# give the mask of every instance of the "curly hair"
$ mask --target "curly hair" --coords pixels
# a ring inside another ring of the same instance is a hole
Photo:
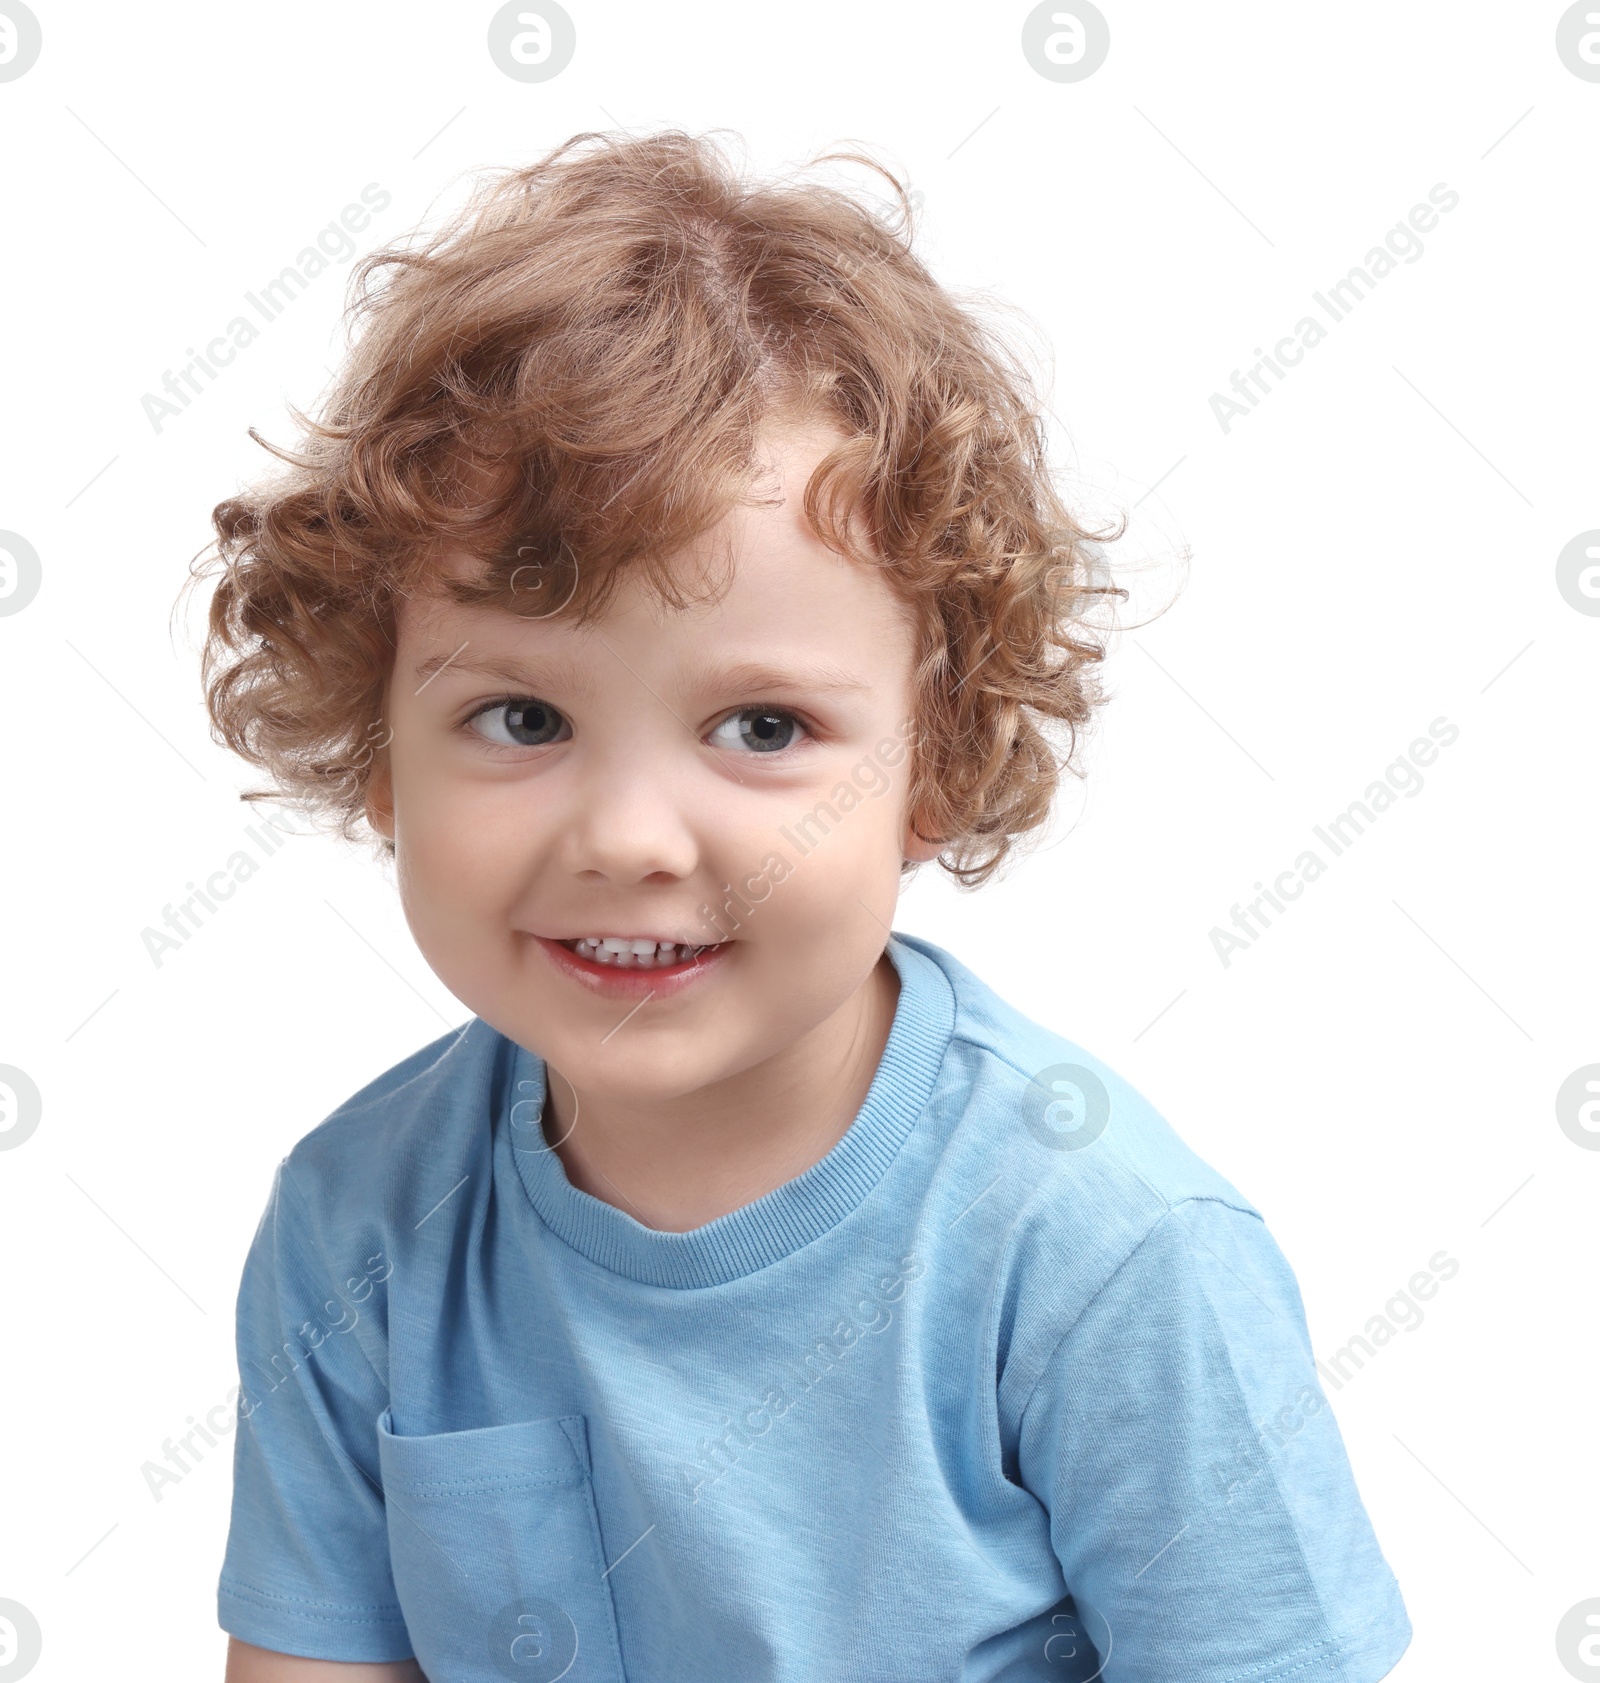
[[[769,416],[825,417],[846,434],[807,481],[804,515],[824,542],[853,561],[882,568],[917,629],[910,812],[917,835],[944,843],[938,862],[966,888],[986,882],[1020,836],[1043,825],[1095,708],[1105,644],[1084,622],[1100,596],[1129,594],[1110,583],[1100,544],[1123,534],[1080,527],[1051,483],[1040,399],[1021,360],[937,282],[911,249],[912,204],[899,180],[862,153],[832,153],[885,174],[902,203],[895,222],[846,193],[813,184],[749,184],[709,138],[674,129],[639,138],[581,133],[529,166],[494,173],[432,239],[402,240],[360,259],[349,280],[347,354],[316,419],[291,407],[305,442],[292,453],[249,435],[288,467],[213,508],[214,556],[190,581],[217,571],[201,665],[212,735],[276,782],[243,798],[286,800],[355,839],[364,820],[400,600],[427,588],[527,615],[588,621],[630,570],[670,605],[684,605],[669,562],[749,491],[757,430]],[[482,563],[473,577],[441,576],[446,547]],[[1059,756],[1050,732],[1064,724],[1071,740]]]

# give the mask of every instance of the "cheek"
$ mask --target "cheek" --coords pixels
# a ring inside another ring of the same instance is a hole
[[[890,795],[864,800],[848,811],[817,815],[816,799],[779,803],[770,821],[743,832],[723,854],[722,879],[732,884],[719,898],[731,904],[743,928],[736,928],[726,916],[721,920],[725,928],[757,938],[772,934],[804,944],[816,939],[835,941],[841,929],[854,928],[858,921],[875,930],[880,926],[863,906],[884,919],[891,913],[901,859]]]
[[[884,783],[871,793],[842,777],[823,796],[825,804],[820,814],[806,807],[789,827],[799,846],[784,848],[797,865],[796,877],[806,894],[850,900],[865,882],[875,881],[886,865],[896,874],[901,860],[898,815],[903,793],[897,783]]]
[[[448,941],[452,927],[470,924],[475,917],[504,910],[524,876],[533,840],[505,802],[489,798],[494,792],[465,782],[445,787],[414,779],[408,786],[397,779],[396,822],[396,877],[406,915],[421,939],[424,930],[433,930],[440,940]]]
[[[428,967],[453,994],[480,1015],[488,1015],[517,972],[517,912],[528,882],[524,861],[508,856],[489,825],[473,822],[473,813],[455,811],[432,822],[417,813],[397,824],[396,880],[404,918]]]

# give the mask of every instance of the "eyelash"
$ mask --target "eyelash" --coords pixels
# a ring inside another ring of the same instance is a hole
[[[491,741],[472,728],[474,721],[498,708],[541,699],[524,694],[504,694],[481,703],[461,722],[460,729],[471,734],[477,744],[492,754],[515,754],[529,751],[530,747],[555,745],[510,745]],[[743,713],[762,712],[793,720],[800,725],[807,738],[815,741],[818,737],[817,729],[805,715],[792,708],[773,703],[759,702],[732,708],[717,720],[714,729]],[[797,744],[792,743],[785,748],[764,753],[752,753],[742,757],[784,760],[792,756]]]

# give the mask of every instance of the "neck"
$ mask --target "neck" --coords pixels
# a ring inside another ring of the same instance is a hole
[[[858,989],[831,1016],[770,1059],[681,1098],[645,1108],[578,1091],[550,1065],[543,1124],[572,1186],[626,1212],[647,1227],[670,1232],[690,1231],[757,1199],[810,1168],[833,1148],[859,1114],[887,1043],[901,989],[898,974],[885,954]]]

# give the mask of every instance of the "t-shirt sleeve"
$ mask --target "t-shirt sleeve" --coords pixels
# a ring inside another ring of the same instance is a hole
[[[237,1305],[237,1347],[241,1390],[235,1446],[231,1520],[218,1594],[219,1622],[228,1633],[263,1648],[310,1658],[374,1662],[407,1659],[413,1653],[391,1578],[384,1500],[378,1480],[376,1421],[389,1400],[361,1342],[375,1313],[374,1294],[385,1291],[383,1257],[328,1258],[317,1243],[308,1210],[284,1162],[279,1167],[271,1196],[246,1261]]]
[[[1318,1385],[1300,1294],[1289,1265],[1259,1217],[1216,1200],[1190,1200],[1171,1208],[1106,1283],[1056,1346],[1020,1416],[1018,1478],[1048,1509],[1052,1542],[1087,1636],[1103,1657],[1103,1683],[1375,1683],[1395,1666],[1412,1635],[1403,1600],[1364,1510],[1331,1408]]]

